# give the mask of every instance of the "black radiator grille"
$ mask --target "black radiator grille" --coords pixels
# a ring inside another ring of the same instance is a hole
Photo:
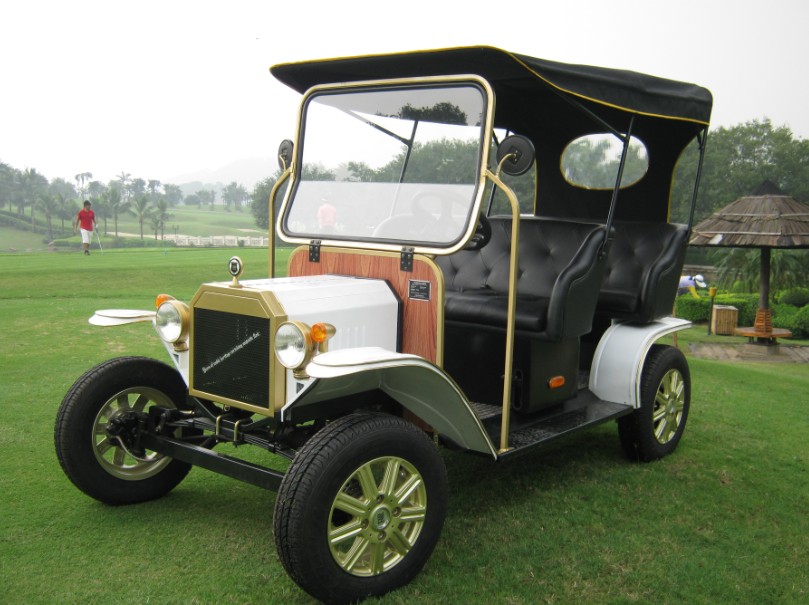
[[[194,317],[192,385],[194,389],[213,395],[263,407],[269,407],[270,341],[270,319],[202,309],[194,309]]]

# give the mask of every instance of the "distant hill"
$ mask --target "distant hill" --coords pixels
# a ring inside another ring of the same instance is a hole
[[[257,183],[271,176],[277,169],[277,164],[268,158],[247,158],[235,161],[216,169],[208,169],[177,175],[165,180],[165,182],[178,185],[185,195],[195,192],[201,189],[212,189],[219,191],[225,186],[234,181],[243,186],[251,192]]]

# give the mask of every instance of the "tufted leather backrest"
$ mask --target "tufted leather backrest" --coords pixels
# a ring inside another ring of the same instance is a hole
[[[666,315],[670,315],[684,258],[688,230],[686,224],[616,221],[614,225],[614,238],[608,257],[597,308],[599,315],[645,322]]]
[[[519,323],[530,324],[525,312],[530,306],[529,302],[546,301],[536,306],[544,316],[536,321],[537,330],[543,338],[556,341],[566,337],[580,335],[589,331],[603,273],[604,259],[598,255],[605,243],[606,233],[605,225],[530,217],[521,219],[520,225],[517,288]],[[511,230],[511,219],[507,217],[491,217],[492,239],[482,249],[474,251],[460,251],[452,255],[435,259],[444,273],[448,302],[458,303],[460,299],[453,299],[452,293],[464,293],[463,302],[464,320],[468,322],[478,304],[486,306],[473,321],[504,325],[503,306],[497,296],[506,296],[508,289]],[[450,320],[456,305],[448,305],[447,316]],[[487,298],[477,300],[477,295]]]
[[[557,278],[568,265],[580,249],[584,241],[596,231],[603,230],[603,225],[530,217],[521,219],[520,227],[517,293],[521,294],[549,298]],[[491,217],[492,238],[486,246],[477,251],[460,251],[447,257],[436,259],[443,271],[447,290],[464,291],[483,288],[506,294],[508,289],[511,229],[511,219],[506,217]]]

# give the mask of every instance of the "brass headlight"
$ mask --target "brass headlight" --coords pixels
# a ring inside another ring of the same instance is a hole
[[[297,370],[305,367],[313,355],[314,349],[311,333],[311,328],[302,322],[294,321],[290,321],[282,323],[276,332],[274,346],[276,356],[281,364],[288,369]]]
[[[190,323],[190,309],[185,303],[175,300],[167,300],[158,307],[155,317],[155,326],[160,337],[166,342],[180,348],[187,343]]]

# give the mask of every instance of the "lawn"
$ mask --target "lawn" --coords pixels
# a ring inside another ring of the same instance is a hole
[[[441,540],[422,573],[407,587],[368,604],[483,604],[678,603],[714,604],[809,603],[809,415],[807,409],[809,367],[790,364],[730,364],[691,358],[693,385],[691,418],[676,454],[654,464],[627,463],[620,450],[614,423],[502,463],[444,451],[450,479],[449,512]],[[275,553],[272,532],[274,494],[197,468],[167,497],[147,504],[112,508],[85,497],[64,477],[53,450],[53,425],[58,405],[72,382],[88,368],[113,356],[137,354],[168,360],[149,324],[95,328],[85,322],[95,309],[115,307],[149,308],[155,294],[164,291],[188,300],[200,282],[226,280],[226,261],[235,252],[245,260],[247,278],[267,275],[266,250],[167,250],[117,250],[88,257],[68,253],[0,255],[0,488],[6,494],[0,515],[0,584],[5,604],[70,603],[282,603],[292,605],[313,603],[286,575]],[[251,459],[262,460],[263,452],[250,452]]]

